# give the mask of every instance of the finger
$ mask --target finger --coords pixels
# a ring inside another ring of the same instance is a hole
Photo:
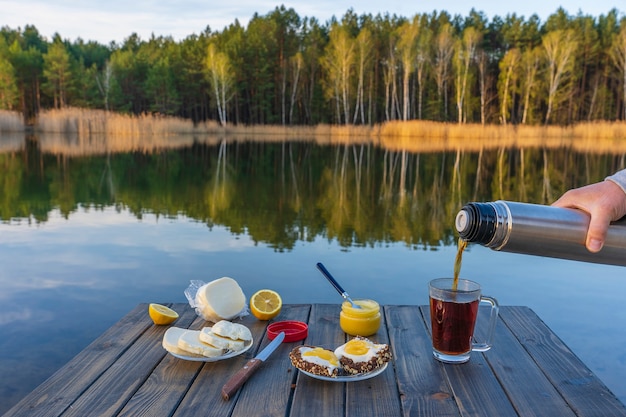
[[[592,213],[586,238],[586,246],[589,251],[594,253],[600,251],[604,244],[610,222],[610,218],[602,213]]]

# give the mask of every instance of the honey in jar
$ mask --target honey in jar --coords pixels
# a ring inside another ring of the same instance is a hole
[[[353,302],[362,308],[355,308],[351,306],[350,302],[346,301],[342,302],[342,309],[340,315],[340,328],[346,333],[352,336],[361,336],[366,337],[375,334],[379,329],[381,320],[380,307],[376,301],[367,299],[357,299]]]

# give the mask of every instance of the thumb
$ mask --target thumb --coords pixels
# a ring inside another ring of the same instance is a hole
[[[610,224],[610,218],[600,214],[594,214],[592,213],[586,237],[586,247],[591,252],[599,252],[602,248],[604,244],[609,224]]]

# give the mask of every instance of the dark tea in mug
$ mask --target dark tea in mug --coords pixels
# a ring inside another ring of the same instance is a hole
[[[479,304],[478,300],[462,303],[446,301],[430,298],[430,309],[432,328],[432,340],[434,349],[442,353],[449,355],[458,355],[470,352],[472,348],[472,338]]]
[[[448,363],[463,363],[469,361],[471,351],[487,351],[491,347],[498,314],[498,304],[494,298],[481,295],[480,285],[475,282],[463,279],[441,278],[430,281],[429,286],[430,312],[433,355],[437,360]],[[472,340],[480,303],[487,303],[491,306],[487,340],[483,343],[477,343]]]

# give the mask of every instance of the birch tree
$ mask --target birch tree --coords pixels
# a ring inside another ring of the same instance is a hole
[[[327,97],[334,99],[336,103],[337,120],[340,124],[343,118],[345,124],[350,123],[350,106],[351,94],[350,87],[355,59],[355,51],[354,40],[347,31],[346,28],[338,24],[333,24],[330,33],[330,38],[322,60],[323,65],[326,70],[328,84],[327,85]]]
[[[520,82],[522,106],[522,110],[521,123],[525,125],[528,121],[529,113],[531,109],[531,100],[537,80],[541,59],[541,51],[539,46],[534,48],[525,50],[522,54],[521,58],[520,73]]]
[[[410,77],[414,70],[417,52],[417,40],[419,32],[419,22],[416,16],[412,21],[408,21],[402,24],[397,30],[398,39],[396,45],[402,70],[402,120],[408,120],[410,111],[410,98],[409,83]]]
[[[461,40],[456,42],[456,55],[455,59],[456,81],[456,98],[458,122],[463,124],[465,121],[463,110],[467,93],[467,86],[470,69],[470,65],[474,58],[477,46],[483,36],[473,26],[468,26],[463,32],[463,36]]]
[[[512,99],[512,95],[514,91],[513,85],[517,71],[518,66],[521,58],[521,54],[518,48],[512,48],[506,52],[499,64],[500,69],[499,80],[500,112],[500,119],[502,124],[506,126],[508,117],[510,113],[513,100]]]
[[[486,115],[487,95],[488,87],[487,83],[488,77],[487,70],[488,72],[489,55],[483,50],[479,50],[477,57],[477,63],[479,74],[480,107],[480,118],[482,126],[486,123]]]
[[[432,31],[427,27],[421,24],[417,42],[417,50],[415,66],[416,80],[418,92],[417,93],[417,118],[422,120],[423,114],[423,99],[424,83],[427,67],[431,63],[432,41]]]
[[[559,88],[571,74],[574,67],[574,54],[578,44],[575,37],[575,33],[572,29],[560,30],[561,29],[548,32],[542,39],[542,44],[544,48],[547,61],[548,100],[545,120],[545,124],[549,123],[554,109],[559,100],[557,95]]]
[[[290,101],[289,116],[289,124],[293,124],[293,111],[295,106],[300,77],[301,72],[304,65],[304,60],[303,56],[301,52],[297,52],[290,60],[290,64],[292,71],[292,82],[291,84],[292,88]]]
[[[113,72],[112,67],[110,60],[107,60],[104,68],[101,74],[96,75],[96,82],[99,90],[102,95],[104,102],[105,110],[108,111],[109,109],[109,97],[111,89],[111,84]]]
[[[360,115],[361,123],[366,123],[364,106],[365,98],[365,90],[364,85],[366,72],[369,72],[372,53],[372,44],[373,44],[371,32],[366,28],[362,28],[356,39],[357,57],[357,82],[356,101],[353,122],[356,124]]]
[[[387,59],[383,60],[383,79],[385,90],[385,120],[396,120],[399,113],[397,94],[397,72],[398,68],[397,57],[395,51],[396,47],[397,37],[392,34],[388,38],[389,46]]]
[[[449,76],[451,58],[452,58],[454,51],[454,39],[451,25],[446,23],[437,35],[435,42],[435,64],[434,62],[435,79],[437,86],[438,99],[441,103],[443,101],[444,109],[443,120],[447,119],[448,108],[447,103],[447,84]]]
[[[226,54],[217,51],[215,44],[211,43],[208,47],[206,61],[205,61],[216,104],[219,120],[222,125],[225,125],[227,121],[227,104],[232,96],[231,90],[233,85],[234,75],[230,62]]]

